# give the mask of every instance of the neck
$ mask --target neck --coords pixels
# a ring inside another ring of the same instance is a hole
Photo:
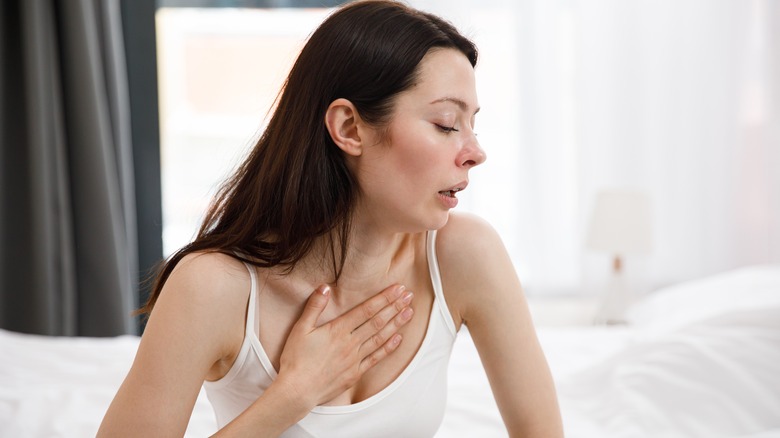
[[[333,288],[335,299],[341,301],[358,299],[362,301],[394,283],[400,281],[394,268],[405,265],[414,255],[413,235],[408,233],[387,232],[365,224],[357,223],[352,226],[345,256],[345,261],[337,280],[334,276],[333,267],[340,268],[341,245],[338,234],[334,232],[329,236],[324,236],[317,241],[312,251],[300,261],[296,269],[305,279],[315,285],[328,281]],[[331,251],[331,241],[333,246]]]

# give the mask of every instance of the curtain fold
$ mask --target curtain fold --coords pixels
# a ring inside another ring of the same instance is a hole
[[[0,79],[2,154],[0,164],[0,231],[3,241],[0,251],[0,327],[11,330],[51,335],[107,336],[136,332],[131,312],[137,301],[137,260],[132,153],[129,135],[128,94],[118,0],[35,1],[3,1],[0,10],[2,69]]]

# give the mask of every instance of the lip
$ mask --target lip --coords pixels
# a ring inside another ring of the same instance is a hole
[[[457,192],[465,190],[468,185],[468,180],[464,180],[448,188],[441,190],[442,191],[453,191]]]
[[[442,190],[437,193],[437,197],[443,205],[445,207],[449,209],[455,208],[457,205],[459,200],[455,195],[466,188],[468,184],[468,181],[463,181],[454,185],[449,188]],[[445,194],[441,192],[447,192],[449,191],[453,192],[452,196],[445,195]]]

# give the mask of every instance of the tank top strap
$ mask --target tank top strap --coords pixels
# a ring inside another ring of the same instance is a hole
[[[245,336],[253,336],[256,331],[256,315],[257,285],[256,270],[254,266],[247,262],[243,262],[249,272],[251,285],[250,288],[250,293],[247,308],[246,317]]]
[[[438,309],[445,322],[448,329],[453,336],[457,335],[457,330],[450,311],[445,299],[442,285],[439,265],[436,250],[436,242],[437,230],[431,230],[427,232],[426,240],[428,265],[432,284],[436,299],[434,304]]]

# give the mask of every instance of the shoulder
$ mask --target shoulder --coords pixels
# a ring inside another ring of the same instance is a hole
[[[240,261],[228,255],[216,252],[198,252],[187,255],[179,261],[168,278],[160,296],[160,301],[168,298],[176,301],[179,306],[190,311],[199,313],[207,312],[211,315],[208,319],[227,318],[234,317],[237,310],[239,315],[243,315],[251,287],[250,275],[246,266]]]
[[[170,285],[184,286],[191,293],[202,295],[204,299],[218,295],[225,299],[230,297],[221,296],[228,292],[233,292],[237,286],[246,286],[245,290],[248,294],[250,282],[249,272],[244,264],[236,258],[217,252],[195,252],[187,255],[180,260],[171,273],[166,284],[166,288]]]
[[[498,233],[487,221],[472,214],[452,213],[447,224],[437,232],[436,247],[443,288],[449,305],[456,318],[456,323],[466,322],[471,315],[493,305],[498,305],[509,297],[521,293],[520,284],[513,265]]]
[[[200,252],[187,255],[178,262],[165,283],[158,300],[150,316],[149,324],[164,327],[168,330],[182,328],[196,336],[202,336],[219,344],[230,342],[243,337],[245,313],[251,285],[249,272],[242,262],[230,256],[215,252]]]
[[[501,238],[494,228],[485,220],[473,214],[452,213],[448,222],[437,234],[436,247],[440,266],[444,270],[468,274],[469,278],[463,278],[469,282],[481,281],[483,276],[488,275],[493,272],[495,267],[504,265],[508,260],[508,256]]]
[[[458,262],[468,258],[475,253],[479,254],[491,249],[496,245],[504,246],[497,232],[488,222],[478,216],[468,213],[452,212],[447,223],[437,233],[437,253],[449,261]]]

